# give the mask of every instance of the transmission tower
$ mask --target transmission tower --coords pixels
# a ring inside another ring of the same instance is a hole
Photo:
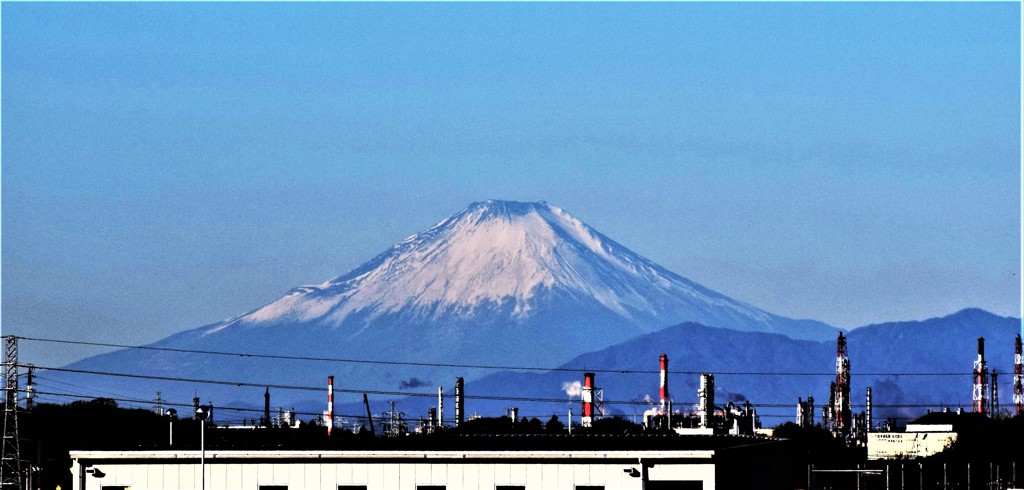
[[[1024,359],[1022,359],[1022,344],[1021,335],[1018,334],[1015,339],[1014,381],[1013,388],[1013,396],[1016,413],[1019,414],[1024,413]]]
[[[984,358],[984,337],[978,337],[978,359],[974,362],[973,377],[972,412],[981,413],[987,415],[989,411],[989,402],[985,396],[988,389],[989,373],[987,363]]]
[[[0,490],[18,490],[22,489],[21,474],[21,465],[17,413],[18,406],[17,337],[7,335],[6,340],[5,360],[4,364],[5,384],[4,427],[2,454],[2,466],[0,466]]]
[[[835,398],[831,400],[832,406],[831,421],[834,434],[844,436],[850,434],[852,418],[850,399],[850,364],[846,339],[840,331],[837,341],[836,372],[836,377],[834,393]]]

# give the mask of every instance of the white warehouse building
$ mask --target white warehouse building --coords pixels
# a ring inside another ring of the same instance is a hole
[[[505,450],[401,450],[206,450],[204,459],[197,450],[105,451],[71,451],[74,490],[525,490],[686,490],[747,487],[783,488],[791,475],[779,440],[749,437],[703,436],[716,444],[698,444],[702,449],[617,450],[613,449],[543,449],[543,439],[529,449]],[[616,445],[613,440],[595,439],[593,446],[609,448]]]

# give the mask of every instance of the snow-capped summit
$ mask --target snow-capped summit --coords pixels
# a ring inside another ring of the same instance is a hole
[[[313,324],[357,335],[380,319],[451,324],[451,320],[516,325],[550,313],[539,308],[567,310],[581,307],[615,318],[615,341],[685,320],[693,320],[734,329],[778,332],[798,337],[832,336],[833,330],[823,325],[809,329],[707,289],[669,271],[623,247],[561,209],[544,202],[530,203],[491,200],[472,204],[468,208],[403,241],[353,271],[319,285],[296,288],[277,301],[207,331],[213,333],[239,325]],[[607,337],[599,326],[591,326],[592,339]]]
[[[648,262],[624,249],[559,208],[542,203],[487,201],[473,205],[424,232],[410,237],[356,270],[318,286],[298,289],[280,300],[252,313],[248,318],[255,321],[276,321],[288,314],[299,320],[323,319],[337,325],[354,312],[366,312],[370,318],[411,308],[435,319],[450,314],[470,318],[480,309],[511,307],[510,318],[523,319],[531,314],[534,296],[556,288],[591,297],[608,309],[630,319],[632,310],[650,311],[652,306],[640,291],[671,285]]]

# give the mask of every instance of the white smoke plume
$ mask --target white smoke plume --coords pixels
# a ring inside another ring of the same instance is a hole
[[[580,381],[576,380],[577,381],[569,381],[563,382],[561,390],[566,393],[568,397],[577,397],[581,396],[582,392],[582,386]]]

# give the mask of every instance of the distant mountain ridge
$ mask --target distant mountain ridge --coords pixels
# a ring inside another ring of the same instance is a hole
[[[694,322],[738,330],[780,333],[791,337],[821,340],[832,338],[838,330],[818,321],[787,319],[722,295],[670,271],[633,252],[555,206],[545,203],[493,201],[477,202],[423,232],[411,236],[352,271],[320,284],[295,288],[277,300],[229,320],[178,333],[152,345],[182,349],[376,360],[382,362],[321,364],[283,361],[271,364],[253,359],[125,350],[86,359],[71,367],[104,371],[122,371],[127,366],[139,374],[169,377],[236,379],[283,385],[317,385],[330,373],[352,386],[373,390],[397,390],[450,377],[451,370],[439,365],[456,364],[554,365],[581,353],[603,348],[682,322]],[[201,389],[217,399],[250,397],[225,387],[206,386]],[[190,396],[200,389],[162,383],[162,392]],[[389,360],[419,362],[424,366],[388,365]],[[464,372],[467,381],[483,375],[479,372]],[[144,384],[155,392],[153,381]]]
[[[596,385],[603,390],[609,414],[629,417],[646,411],[658,399],[658,358],[663,352],[669,356],[669,392],[678,409],[686,410],[696,403],[700,372],[715,374],[717,404],[746,400],[758,405],[766,426],[794,420],[797,398],[814,397],[818,409],[827,402],[829,383],[834,380],[836,341],[795,340],[778,334],[738,331],[685,322],[571,359],[554,371],[539,373],[505,371],[492,374],[466,385],[466,395],[486,398],[467,401],[467,412],[500,413],[509,403],[519,403],[521,413],[533,416],[565,415],[569,409],[579,416],[579,396],[570,399],[564,389],[567,383],[582,381],[582,372],[597,371]],[[879,423],[891,415],[901,424],[931,409],[971,407],[971,374],[977,337],[986,338],[986,359],[991,369],[1004,373],[998,384],[1003,396],[1002,409],[1010,408],[1014,336],[1020,331],[1021,320],[971,308],[947,316],[918,321],[892,322],[856,328],[846,334],[851,362],[851,395],[855,413],[864,410],[866,387],[872,387],[875,420]],[[537,403],[486,400],[489,395],[510,394],[523,399],[565,399],[564,403]],[[412,398],[401,401],[402,408],[416,413],[431,401]]]

